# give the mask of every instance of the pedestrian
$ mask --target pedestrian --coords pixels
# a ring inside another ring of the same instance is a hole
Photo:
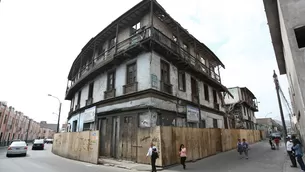
[[[277,150],[279,150],[279,144],[280,140],[279,137],[275,137],[274,141],[276,145]]]
[[[294,139],[293,142],[293,148],[291,148],[295,151],[295,155],[297,159],[298,164],[299,162],[299,166],[300,166],[302,171],[305,172],[305,167],[303,159],[302,160],[303,155],[302,146],[301,142],[297,139]]]
[[[157,171],[156,168],[156,159],[160,157],[159,156],[156,148],[153,148],[152,151],[151,160],[152,172],[156,172]]]
[[[156,153],[157,151],[158,153],[158,149],[153,145],[155,144],[151,143],[150,148],[148,150],[146,157],[150,157],[151,159],[152,172],[154,172],[152,171],[156,169],[154,169],[155,167],[155,161],[153,157],[152,156],[154,148]]]
[[[246,157],[247,160],[248,158],[248,154],[249,146],[247,142],[246,143],[246,139],[243,138],[242,147],[243,145],[243,151]]]
[[[291,167],[297,167],[296,159],[293,149],[292,151],[293,144],[292,140],[288,137],[287,138],[286,149],[292,163]]]
[[[242,139],[238,139],[237,146],[237,152],[239,153],[240,157],[241,158],[242,158],[243,150],[243,146],[241,140]]]
[[[180,145],[179,154],[180,158],[180,162],[183,167],[183,169],[187,169],[186,168],[185,162],[187,157],[186,151],[186,149],[184,145],[184,144],[182,144]]]

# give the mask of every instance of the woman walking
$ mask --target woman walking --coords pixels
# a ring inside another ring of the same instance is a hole
[[[183,167],[184,170],[186,167],[185,163],[187,155],[186,153],[186,149],[184,145],[185,144],[181,144],[180,146],[179,153],[181,164]]]

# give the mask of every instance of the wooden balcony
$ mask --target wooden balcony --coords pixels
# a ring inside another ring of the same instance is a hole
[[[171,50],[174,55],[178,56],[179,60],[183,62],[188,64],[190,66],[195,70],[207,76],[211,79],[217,81],[219,84],[221,81],[220,76],[210,69],[197,58],[181,47],[174,41],[165,35],[157,29],[154,28],[153,31],[153,39],[159,43],[163,46]]]
[[[114,98],[115,97],[116,89],[111,89],[104,92],[104,99]]]
[[[123,93],[126,94],[136,92],[138,91],[138,82],[133,83],[129,84],[123,86]]]
[[[164,83],[163,81],[160,81],[160,91],[170,94],[172,94],[172,85],[168,83]]]

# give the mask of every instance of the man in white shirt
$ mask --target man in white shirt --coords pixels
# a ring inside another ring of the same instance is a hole
[[[147,156],[151,157],[153,148],[155,148],[158,153],[158,150],[156,146],[155,147],[153,143],[151,143],[151,145],[149,149],[148,150],[146,157],[149,157]]]
[[[290,158],[292,163],[291,167],[297,167],[296,159],[294,155],[293,150],[292,151],[293,144],[292,140],[288,137],[287,138],[286,149],[288,154]]]
[[[154,149],[157,153],[158,151],[158,150],[156,146],[155,147],[153,143],[151,143],[150,148],[148,150],[146,157],[148,157],[148,155],[151,159],[152,172],[155,172],[156,171],[155,166],[155,160],[153,160],[152,156],[151,158],[153,150]]]

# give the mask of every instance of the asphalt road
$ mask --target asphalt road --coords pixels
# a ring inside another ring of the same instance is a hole
[[[99,165],[95,165],[67,159],[54,155],[51,151],[51,144],[45,144],[45,150],[42,151],[40,150],[31,151],[31,146],[29,146],[28,155],[25,157],[14,157],[6,158],[6,148],[0,148],[0,172],[70,172],[84,172],[88,171],[93,172],[102,172],[100,171],[107,172],[123,172],[128,170],[110,167]]]
[[[271,150],[268,142],[264,141],[250,146],[249,155],[249,159],[240,159],[240,158],[236,150],[231,151],[218,154],[214,156],[209,157],[193,163],[186,163],[187,167],[186,171],[203,172],[283,172],[283,167],[286,161],[287,155],[285,152],[285,148],[283,143],[281,143],[280,150]],[[168,169],[163,172],[169,172],[184,171],[181,165]]]

